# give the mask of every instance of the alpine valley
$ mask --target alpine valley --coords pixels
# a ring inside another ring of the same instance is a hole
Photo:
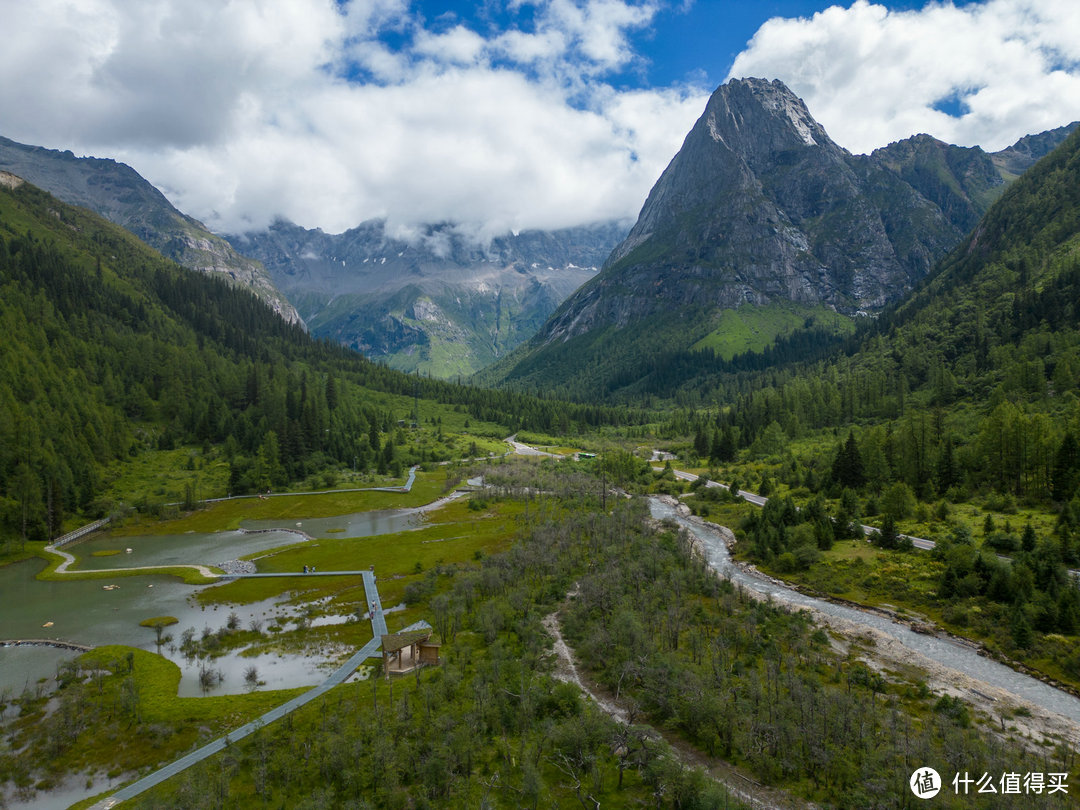
[[[291,323],[302,319],[314,336],[340,342],[392,367],[441,377],[468,376],[504,355],[534,333],[567,296],[595,274],[613,247],[624,237],[628,225],[612,222],[555,231],[529,231],[483,240],[464,235],[450,224],[428,226],[410,240],[390,238],[381,221],[370,221],[337,236],[279,221],[268,230],[221,237],[174,207],[161,192],[126,165],[108,159],[78,158],[71,153],[28,146],[0,137],[0,168],[43,188],[68,203],[85,206],[124,227],[164,255],[196,271],[216,274],[251,290]]]
[[[502,357],[526,339],[532,337],[565,298],[594,275],[614,246],[625,236],[626,226],[614,222],[556,231],[526,231],[485,240],[470,237],[449,224],[426,226],[408,240],[390,238],[381,221],[370,221],[337,236],[279,221],[266,231],[228,237],[237,250],[261,261],[278,287],[293,301],[314,335],[341,343],[395,368],[442,377],[467,376]]]
[[[630,227],[611,222],[477,239],[450,221],[395,235],[377,219],[335,236],[282,221],[262,232],[215,236],[125,165],[0,140],[0,808],[660,808],[673,810],[914,808],[933,791],[932,807],[1080,807],[1080,136],[1075,124],[1024,138],[993,154],[917,135],[859,156],[840,148],[782,82],[740,78],[718,88]]]

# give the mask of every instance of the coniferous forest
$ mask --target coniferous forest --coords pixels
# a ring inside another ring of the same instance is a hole
[[[102,517],[116,506],[108,491],[108,468],[145,451],[187,446],[220,447],[229,465],[228,492],[234,494],[280,487],[331,466],[387,472],[425,459],[393,444],[399,420],[412,419],[412,403],[389,408],[388,397],[431,400],[459,409],[478,422],[501,426],[496,432],[524,429],[558,431],[645,421],[641,412],[625,408],[562,404],[513,393],[482,390],[393,372],[339,346],[310,339],[299,326],[287,324],[248,293],[185,270],[153,253],[130,235],[83,210],[68,206],[25,184],[14,191],[0,190],[0,309],[6,338],[0,346],[3,380],[0,390],[0,513],[5,541],[41,540],[58,535],[69,517]]]
[[[572,338],[555,350],[558,368],[578,352],[576,372],[523,389],[400,374],[286,322],[248,292],[177,266],[108,222],[25,183],[0,187],[0,561],[20,566],[36,554],[50,563],[28,579],[121,578],[83,555],[65,572],[46,542],[95,518],[110,517],[108,558],[151,536],[245,532],[254,518],[290,534],[287,544],[238,556],[237,571],[154,569],[205,587],[187,598],[203,612],[231,611],[224,627],[169,631],[177,617],[146,616],[143,649],[99,644],[17,694],[0,690],[0,805],[81,780],[84,804],[222,735],[224,750],[133,800],[143,807],[912,807],[911,773],[929,763],[943,772],[1076,776],[1076,720],[933,666],[877,634],[762,595],[717,573],[691,526],[731,530],[726,546],[740,570],[794,584],[812,596],[877,614],[1058,687],[1066,698],[1080,692],[1080,132],[1005,189],[975,228],[907,297],[847,331],[809,318],[762,349],[733,354],[675,347],[681,324],[663,320],[625,341],[613,329],[586,351]],[[375,638],[380,617],[388,632],[435,638],[439,662],[391,679],[389,658],[236,743],[227,734],[305,689],[267,689],[252,664],[243,689],[208,697],[221,656],[283,654],[339,661]],[[411,511],[408,525],[351,537],[352,525],[301,529],[304,520]],[[943,792],[943,807],[1045,807],[1048,794],[1004,790],[990,798]],[[204,697],[178,697],[179,669],[161,651],[198,661]],[[243,625],[234,609],[271,600],[296,613]],[[661,502],[685,522],[650,517]]]

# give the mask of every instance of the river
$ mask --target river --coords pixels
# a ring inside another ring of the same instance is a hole
[[[1080,699],[1041,681],[981,655],[972,647],[941,637],[916,633],[908,625],[891,620],[886,616],[813,597],[755,575],[733,564],[722,536],[701,522],[678,514],[675,507],[656,497],[649,499],[652,517],[659,519],[672,519],[699,540],[709,565],[723,576],[744,587],[799,608],[805,608],[862,625],[886,634],[907,648],[948,668],[1000,689],[1080,724]]]

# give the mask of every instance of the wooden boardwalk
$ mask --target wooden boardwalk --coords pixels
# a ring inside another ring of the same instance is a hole
[[[90,810],[106,810],[135,797],[224,749],[232,744],[314,700],[345,681],[367,658],[375,657],[381,643],[381,636],[388,633],[375,580],[375,575],[370,571],[356,572],[364,577],[365,592],[368,602],[377,605],[371,619],[373,638],[363,646],[322,683],[301,695],[273,709],[256,719],[242,726],[134,782],[93,805]],[[325,572],[324,575],[341,575],[348,572]],[[242,576],[261,576],[257,575],[237,575]]]
[[[81,652],[86,652],[92,650],[92,646],[85,645],[58,639],[7,639],[5,640],[0,640],[0,647],[21,646],[45,646]]]

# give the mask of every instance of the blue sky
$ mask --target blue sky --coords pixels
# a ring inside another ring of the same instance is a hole
[[[1072,0],[980,0],[969,2],[726,2],[722,0],[489,0],[479,3],[396,0],[84,0],[0,0],[6,36],[0,55],[0,133],[19,141],[125,161],[161,188],[178,207],[225,233],[264,228],[277,217],[336,233],[378,216],[399,236],[423,234],[422,223],[450,221],[480,240],[501,232],[632,219],[716,86],[734,76],[784,80],[838,144],[858,154],[923,131],[950,143],[1000,149],[1025,135],[1080,119],[1080,4]]]
[[[714,88],[725,80],[737,55],[741,53],[763,22],[772,18],[807,18],[833,4],[811,0],[773,0],[769,2],[708,0],[690,3],[677,2],[660,4],[648,27],[631,32],[628,38],[639,59],[625,69],[612,74],[611,83],[620,87],[653,87],[694,81]],[[445,2],[414,4],[427,17],[429,30],[445,31],[457,25],[464,25],[480,33],[503,30],[514,27],[530,30],[534,28],[534,6],[526,4],[513,8],[503,3]],[[891,10],[910,10],[924,7],[926,2],[885,2],[879,4]],[[384,40],[400,48],[404,39],[400,32],[386,32]],[[961,1],[957,6],[970,5]]]
[[[612,84],[622,87],[654,87],[693,81],[713,88],[724,81],[735,59],[765,20],[775,17],[806,17],[826,7],[828,3],[793,0],[766,2],[743,0],[724,2],[700,0],[692,4],[671,3],[660,6],[648,27],[631,33],[629,39],[640,59],[611,77]],[[515,25],[530,29],[533,7],[525,5],[517,11],[491,4],[454,2],[419,4],[432,8],[432,27],[446,27],[461,23],[480,31],[489,26],[507,28]],[[885,3],[891,8],[903,8],[919,5],[914,3]]]

